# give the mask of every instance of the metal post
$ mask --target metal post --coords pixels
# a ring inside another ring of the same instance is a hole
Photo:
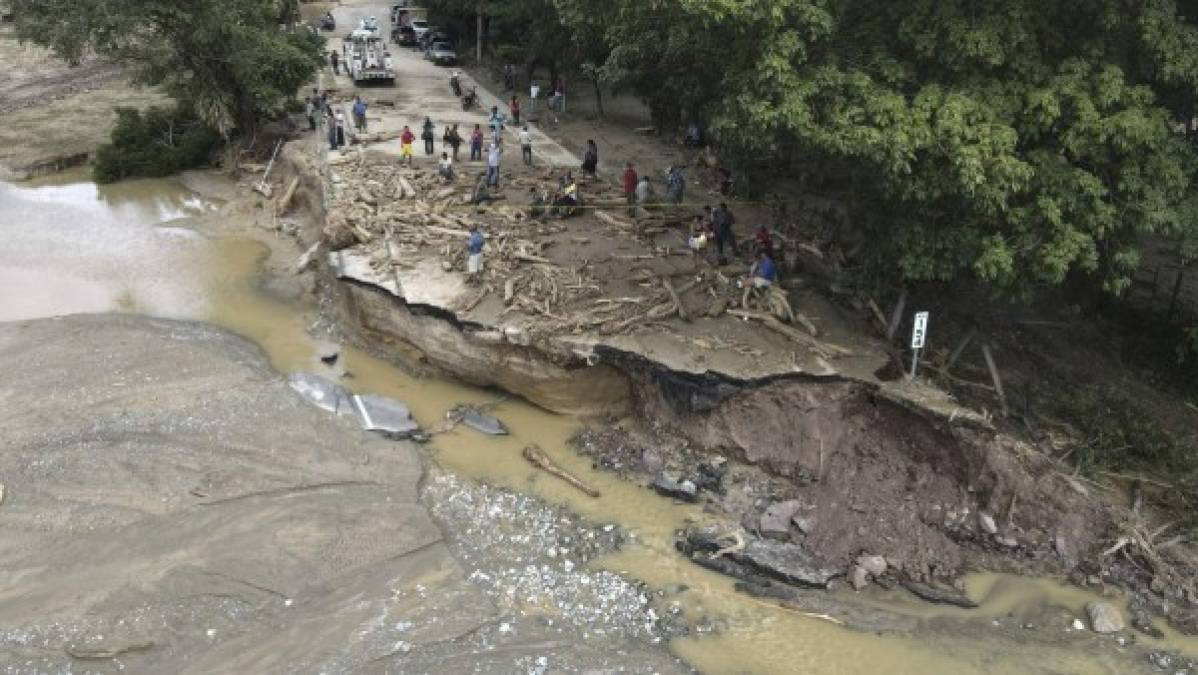
[[[913,352],[911,368],[909,379],[914,380],[916,376],[919,357],[921,349],[915,348]]]

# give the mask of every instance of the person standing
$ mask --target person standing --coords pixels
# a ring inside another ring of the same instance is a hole
[[[531,166],[533,162],[532,155],[532,146],[531,135],[526,124],[519,133],[519,140],[521,148],[524,165]]]
[[[471,150],[470,161],[481,161],[482,155],[483,134],[480,125],[476,124],[473,130],[470,138]]]
[[[493,187],[498,187],[499,181],[500,162],[502,153],[502,150],[498,144],[492,143],[488,153],[487,166],[487,185]]]
[[[415,136],[407,125],[405,125],[401,134],[400,140],[401,144],[401,162],[406,161],[408,166],[411,167],[413,160],[413,145]]]
[[[517,96],[513,95],[509,104],[510,115],[514,125],[519,126],[520,124],[520,113],[521,107]]]
[[[327,126],[327,135],[330,147],[330,150],[337,150],[338,146],[337,127],[333,111],[331,107],[326,107],[324,119]]]
[[[346,120],[343,110],[336,111],[335,120],[337,143],[338,148],[344,147],[346,144],[345,130]]]
[[[734,255],[740,256],[739,247],[732,228],[735,223],[735,218],[728,208],[726,203],[722,203],[712,212],[712,221],[715,232],[719,261],[721,265],[728,264],[724,252],[725,246],[729,246]]]
[[[421,137],[424,143],[424,148],[426,156],[430,156],[434,154],[435,150],[435,138],[434,131],[436,126],[432,123],[431,118],[427,116],[423,124]]]
[[[637,204],[646,209],[653,197],[653,192],[648,175],[640,175],[635,192]]]
[[[339,75],[340,61],[339,55],[336,50],[330,51],[330,59],[331,65],[335,75]]]
[[[459,153],[459,149],[462,142],[462,139],[458,130],[458,124],[454,123],[450,128],[449,133],[449,142],[452,153],[453,160],[458,162]]]
[[[675,166],[670,166],[667,177],[669,188],[670,199],[676,204],[682,204],[683,198],[685,187],[685,180],[682,174],[681,169]]]
[[[355,127],[358,132],[365,133],[367,130],[367,104],[359,95],[355,100],[353,111]]]
[[[636,193],[639,180],[633,162],[628,161],[623,176],[623,187],[628,207],[628,213],[630,217],[636,217]]]
[[[467,282],[473,284],[480,283],[483,266],[482,256],[485,245],[485,239],[479,228],[478,223],[472,223],[470,227],[470,232],[467,244]]]
[[[583,162],[581,166],[583,173],[593,179],[595,178],[597,168],[598,156],[597,146],[594,140],[588,139]]]
[[[312,99],[307,99],[305,103],[305,111],[307,120],[308,120],[310,131],[316,131],[317,127],[315,103]]]
[[[537,101],[539,97],[541,89],[540,85],[535,81],[533,81],[530,86],[530,102],[529,106],[531,111],[536,112]]]

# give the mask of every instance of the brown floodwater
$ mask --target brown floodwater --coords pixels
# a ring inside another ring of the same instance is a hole
[[[854,630],[822,618],[736,593],[731,579],[699,568],[674,553],[671,537],[684,523],[710,518],[697,506],[675,504],[642,487],[593,469],[589,460],[569,449],[568,440],[582,422],[575,418],[551,414],[515,399],[499,402],[492,410],[514,431],[510,437],[484,437],[464,427],[436,436],[429,448],[441,465],[464,476],[532,494],[599,522],[621,524],[633,537],[624,550],[593,562],[596,567],[619,571],[657,587],[685,588],[662,602],[677,603],[684,617],[717,630],[673,640],[671,650],[704,673],[1123,673],[1149,669],[1142,657],[1068,626],[1074,617],[1084,617],[1084,605],[1099,596],[1052,580],[987,574],[970,576],[966,586],[981,608],[967,611],[928,605],[903,594],[875,589],[859,594],[841,589],[833,597],[853,606],[901,613],[920,619],[922,627],[911,633],[888,635]],[[232,330],[261,345],[279,372],[320,371],[316,342],[307,331],[317,318],[315,308],[281,302],[258,289],[262,265],[271,249],[250,237],[207,237],[191,226],[204,222],[203,232],[218,229],[223,213],[219,200],[204,198],[173,179],[133,181],[98,187],[80,173],[68,173],[17,185],[0,182],[0,322],[83,312],[132,312],[209,322]],[[436,427],[453,404],[494,402],[499,395],[444,379],[415,377],[362,351],[348,348],[342,351],[344,367],[353,375],[343,382],[357,392],[386,394],[406,402],[423,427]],[[563,482],[532,468],[520,456],[520,449],[535,441],[555,462],[602,491],[599,498],[589,498]],[[1139,640],[1198,656],[1198,641],[1170,634],[1165,641]],[[1022,635],[997,626],[996,619],[1042,624]]]

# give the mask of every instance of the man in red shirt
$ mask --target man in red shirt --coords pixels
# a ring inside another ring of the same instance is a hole
[[[630,161],[626,163],[626,168],[623,175],[623,187],[629,209],[629,214],[632,218],[636,216],[636,189],[639,178],[633,163]]]
[[[509,106],[510,114],[514,124],[519,127],[520,121],[520,115],[521,107],[518,99],[516,96],[512,96]]]

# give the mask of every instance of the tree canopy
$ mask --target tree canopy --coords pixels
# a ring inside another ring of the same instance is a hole
[[[820,189],[837,192],[848,205],[856,230],[865,237],[868,268],[907,281],[945,281],[967,276],[1006,292],[1019,293],[1081,275],[1115,293],[1127,287],[1140,260],[1139,243],[1145,235],[1167,236],[1193,255],[1196,236],[1193,179],[1198,168],[1192,121],[1198,92],[1198,2],[1179,0],[1014,0],[998,3],[951,0],[519,0],[508,3],[484,2],[484,12],[502,12],[510,24],[532,26],[552,17],[572,42],[565,48],[543,27],[523,38],[581,66],[589,61],[599,81],[634,92],[647,102],[659,127],[668,128],[692,119],[705,123],[726,160],[775,172],[802,167]],[[446,12],[474,13],[478,2],[431,0]]]
[[[10,0],[19,37],[50,48],[65,59],[77,62],[91,52],[127,64],[137,82],[162,86],[183,105],[195,111],[203,121],[227,137],[235,129],[251,132],[263,118],[278,112],[313,75],[322,63],[323,39],[309,31],[282,31],[278,19],[294,12],[294,0],[36,0]]]

